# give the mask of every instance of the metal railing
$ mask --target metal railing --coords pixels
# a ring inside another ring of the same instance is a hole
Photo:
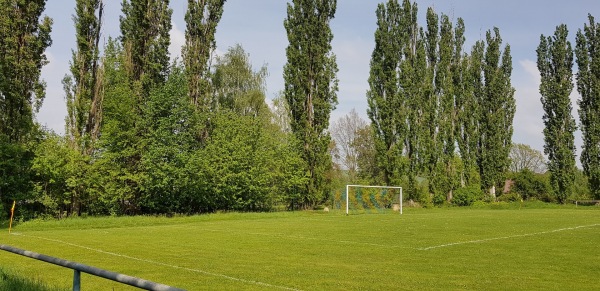
[[[75,262],[70,261],[41,254],[21,249],[6,245],[0,245],[0,249],[5,251],[31,258],[74,270],[73,285],[73,291],[80,291],[81,283],[81,272],[82,272],[114,281],[124,284],[148,290],[163,291],[185,291],[185,290],[134,277],[109,271]]]

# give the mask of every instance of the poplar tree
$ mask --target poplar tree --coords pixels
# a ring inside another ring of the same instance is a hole
[[[46,0],[17,1],[13,0],[0,0],[0,132],[10,143],[19,143],[24,141],[28,138],[34,127],[33,116],[40,108],[45,96],[46,83],[41,79],[41,68],[48,63],[44,52],[52,43],[50,34],[51,30],[52,20],[46,16],[41,17],[46,5]]]
[[[167,78],[170,59],[168,49],[170,42],[171,19],[172,11],[168,6],[170,0],[124,0],[122,3],[122,10],[123,14],[120,18],[121,40],[122,45],[125,51],[127,63],[125,65],[133,86],[138,96],[138,101],[142,104],[152,88],[159,84],[163,84]]]
[[[439,118],[439,99],[436,90],[436,69],[439,59],[438,45],[439,41],[439,16],[434,12],[433,8],[429,7],[426,14],[426,24],[427,26],[425,34],[426,66],[425,82],[422,87],[424,93],[424,97],[422,101],[423,119],[422,128],[420,132],[421,144],[420,150],[421,154],[424,158],[424,175],[428,176],[429,182],[429,193],[434,194],[438,193],[438,178],[441,173],[436,170],[441,153],[438,130]]]
[[[102,115],[102,82],[103,78],[102,71],[99,65],[99,45],[103,5],[101,0],[76,0],[76,13],[73,17],[76,33],[76,50],[72,52],[72,59],[70,63],[71,75],[64,76],[63,83],[66,95],[67,115],[65,119],[66,128],[66,137],[74,158],[68,159],[68,163],[65,168],[75,169],[69,185],[72,188],[65,192],[69,193],[70,203],[69,213],[79,215],[81,202],[87,187],[83,186],[84,181],[83,177],[87,176],[87,171],[89,159],[94,149],[95,143],[99,135]]]
[[[136,128],[142,121],[141,116],[138,110],[139,102],[131,86],[128,74],[122,67],[127,62],[124,51],[119,41],[109,37],[103,51],[102,64],[104,69],[105,85],[103,108],[102,134],[99,140],[99,146],[102,150],[102,153],[93,165],[99,173],[97,182],[100,189],[98,200],[107,205],[111,213],[123,214],[127,213],[132,214],[137,213],[137,202],[139,198],[139,185],[141,181],[138,168],[141,158],[141,134]]]
[[[63,82],[66,92],[67,109],[66,126],[66,132],[72,144],[85,154],[91,154],[93,144],[98,137],[102,115],[102,72],[99,66],[99,45],[103,8],[102,0],[77,0],[76,5],[76,13],[73,17],[76,31],[76,49],[73,53],[70,69],[72,76],[66,76]]]
[[[214,100],[210,97],[209,62],[212,52],[216,47],[215,38],[216,29],[222,15],[225,0],[188,0],[188,8],[185,16],[186,26],[186,33],[185,31],[186,42],[182,50],[182,54],[184,62],[188,86],[188,93],[192,104],[196,106],[201,112],[208,112],[214,104]]]
[[[40,108],[45,95],[46,84],[41,78],[41,68],[48,63],[44,52],[51,44],[51,30],[52,20],[46,16],[41,16],[45,8],[46,0],[19,1],[15,0],[0,0],[0,202],[8,209],[13,200],[25,200],[31,194],[30,167],[33,153],[26,143],[31,140],[35,130],[34,115]]]
[[[402,139],[403,133],[397,132],[397,127],[394,119],[395,111],[404,111],[403,104],[399,101],[398,90],[399,81],[396,72],[399,68],[401,44],[400,29],[401,7],[396,0],[391,0],[386,4],[379,4],[376,11],[377,19],[377,29],[375,33],[375,47],[371,57],[369,82],[370,88],[367,94],[368,107],[367,112],[372,124],[375,144],[377,165],[382,169],[384,183],[389,186],[403,145]]]
[[[404,135],[405,157],[401,161],[408,158],[408,170],[403,172],[404,164],[395,175],[405,172],[408,180],[408,197],[414,200],[421,201],[423,197],[418,197],[417,177],[422,171],[425,166],[427,156],[423,147],[429,136],[427,135],[428,127],[425,123],[429,113],[427,109],[428,99],[431,94],[432,75],[430,75],[427,65],[425,33],[417,24],[417,16],[418,8],[416,3],[411,4],[410,1],[404,1],[402,7],[401,26],[396,28],[403,32],[402,41],[401,60],[400,71],[400,85],[399,89],[401,101],[404,105],[402,111],[396,111],[393,117],[399,125],[399,129],[404,129]]]
[[[494,34],[490,30],[486,34],[486,42],[487,46],[483,58],[483,87],[480,93],[479,140],[479,166],[482,189],[487,189],[491,195],[495,197],[495,186],[501,182],[503,175],[510,163],[508,158],[510,149],[513,129],[512,125],[515,111],[514,90],[511,85],[510,78],[512,71],[512,59],[510,53],[510,46],[506,45],[501,53],[502,40],[498,28],[494,28]]]
[[[168,49],[170,42],[171,18],[172,11],[168,6],[169,0],[123,0],[122,5],[123,14],[120,18],[121,46],[109,39],[105,54],[106,78],[103,126],[102,131],[104,151],[101,166],[110,163],[111,167],[106,167],[112,184],[106,183],[106,187],[112,187],[115,198],[119,203],[120,208],[118,212],[135,214],[141,211],[142,201],[147,200],[149,188],[143,184],[148,180],[148,172],[144,169],[142,161],[149,153],[148,148],[152,128],[148,124],[152,118],[148,111],[150,92],[164,85],[168,76],[170,59]]]
[[[563,24],[557,27],[553,36],[546,37],[542,34],[537,51],[537,66],[541,76],[541,83],[539,88],[541,96],[541,101],[545,112],[543,117],[544,125],[544,152],[548,157],[548,169],[551,173],[550,178],[551,185],[558,199],[563,204],[572,193],[575,175],[575,156],[574,133],[576,125],[571,113],[572,108],[569,96],[573,88],[572,72],[573,62],[573,51],[571,47],[571,43],[567,40],[568,34],[567,26]]]
[[[478,136],[477,137],[478,113],[478,103],[474,93],[474,87],[481,84],[481,68],[482,42],[479,42],[474,45],[470,56],[463,52],[462,49],[465,41],[464,34],[465,29],[463,20],[459,18],[455,31],[455,46],[452,70],[453,81],[455,96],[455,137],[462,164],[462,170],[458,173],[461,186],[469,186],[477,183],[477,167],[476,156]]]
[[[330,114],[337,104],[338,81],[336,75],[338,70],[335,57],[332,52],[331,43],[333,36],[329,23],[335,14],[337,1],[333,0],[295,0],[287,5],[287,17],[284,22],[289,42],[286,52],[287,62],[284,68],[284,76],[285,84],[284,95],[290,109],[290,120],[292,131],[300,143],[299,148],[302,157],[307,164],[306,173],[309,178],[300,203],[306,206],[313,206],[324,198],[328,189],[328,183],[325,176],[332,166],[331,156],[327,155],[331,138],[327,130],[329,124]]]
[[[576,39],[576,47],[575,52],[578,68],[578,72],[576,76],[577,82],[577,89],[582,98],[578,100],[579,108],[580,124],[583,140],[582,152],[580,157],[584,172],[588,177],[591,192],[596,199],[600,199],[600,23],[596,23],[591,13],[588,17],[589,23],[584,25],[584,29],[577,32]]]
[[[425,97],[421,88],[426,81],[425,45],[422,41],[423,33],[417,23],[418,4],[404,0],[401,5],[395,0],[391,0],[384,4],[379,4],[376,11],[377,19],[377,29],[375,33],[375,47],[371,56],[369,83],[369,90],[366,95],[369,106],[367,110],[373,131],[377,165],[382,169],[383,181],[386,185],[397,184],[406,172],[409,179],[409,194],[414,193],[415,183],[415,178],[420,167],[424,164],[419,152],[423,137],[423,111],[416,110],[422,103]]]
[[[454,33],[452,25],[447,15],[442,14],[440,24],[439,61],[436,68],[435,81],[435,94],[437,98],[439,106],[438,113],[438,141],[437,152],[439,155],[439,161],[436,167],[438,188],[441,195],[446,195],[447,201],[451,201],[453,190],[457,188],[456,177],[456,168],[454,164],[455,142],[455,130],[454,126],[455,120],[455,96],[452,69],[454,54]]]
[[[456,108],[458,95],[467,92],[465,83],[467,79],[466,64],[462,51],[464,40],[464,24],[460,18],[455,30],[447,15],[438,16],[432,8],[428,8],[426,16],[427,29],[420,28],[417,23],[417,5],[405,0],[400,6],[397,1],[392,0],[384,4],[379,4],[377,11],[378,25],[375,35],[375,48],[371,57],[370,89],[367,94],[369,105],[368,111],[374,131],[378,165],[383,169],[385,183],[396,182],[400,179],[408,178],[408,196],[414,199],[419,199],[424,197],[416,197],[416,176],[422,175],[428,176],[430,193],[440,194],[450,201],[453,191],[458,185],[455,152],[457,127],[459,116]]]
[[[428,114],[425,104],[431,93],[431,85],[430,76],[427,66],[426,51],[423,30],[419,28],[414,59],[412,62],[412,74],[407,74],[412,80],[411,93],[406,105],[407,112],[406,116],[407,130],[407,135],[405,141],[406,156],[409,160],[408,171],[407,170],[408,186],[407,193],[409,198],[420,202],[423,197],[418,197],[418,187],[416,177],[423,172],[425,165],[425,150],[423,146],[424,142],[429,136],[427,135],[429,127],[424,121]]]

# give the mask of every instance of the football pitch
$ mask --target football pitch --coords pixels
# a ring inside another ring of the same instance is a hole
[[[29,222],[16,226],[10,236],[5,228],[0,235],[0,243],[113,271],[189,290],[532,290],[600,290],[600,207],[563,207],[554,209],[474,209],[468,208],[406,209],[402,216],[395,212],[349,215],[339,212],[227,213],[187,217],[166,218],[162,217],[88,218],[46,222]],[[71,288],[73,271],[6,252],[0,250],[0,268],[68,290]],[[82,273],[82,290],[138,290],[121,284]]]

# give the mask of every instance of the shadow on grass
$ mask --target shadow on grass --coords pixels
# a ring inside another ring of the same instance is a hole
[[[65,290],[45,284],[39,280],[35,279],[27,278],[19,276],[11,272],[6,270],[0,269],[0,291],[60,291]]]

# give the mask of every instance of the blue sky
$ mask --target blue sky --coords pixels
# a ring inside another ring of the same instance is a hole
[[[574,44],[575,32],[588,22],[587,16],[589,12],[596,17],[596,22],[600,22],[600,1],[594,0],[559,1],[555,0],[508,0],[500,1],[478,0],[422,0],[417,2],[419,9],[419,21],[424,27],[426,7],[433,7],[437,13],[447,14],[453,19],[460,17],[464,18],[466,29],[466,41],[465,50],[469,51],[474,42],[485,37],[485,31],[498,27],[505,45],[511,45],[513,64],[512,84],[516,91],[517,112],[515,116],[513,142],[529,144],[537,150],[543,151],[543,112],[538,91],[539,75],[536,66],[536,50],[541,34],[552,35],[556,26],[564,22],[570,30],[569,37]],[[255,70],[265,64],[270,74],[267,80],[267,98],[272,100],[283,88],[283,67],[286,61],[285,49],[288,44],[283,22],[286,16],[286,0],[227,0],[223,16],[216,32],[217,53],[221,53],[239,42],[249,55]],[[339,104],[332,114],[332,122],[354,109],[366,120],[366,92],[368,88],[369,61],[374,45],[373,37],[376,27],[375,11],[379,0],[338,0],[336,16],[331,23],[334,38],[332,45],[337,58],[339,70]],[[43,70],[43,77],[47,83],[47,94],[43,107],[37,117],[40,122],[59,133],[63,133],[66,108],[61,81],[67,72],[75,39],[72,17],[75,4],[75,0],[47,0],[46,14],[54,19],[52,36],[54,44],[46,51],[50,62]],[[171,34],[171,56],[179,55],[184,39],[184,17],[187,1],[181,0],[171,0],[173,27]],[[105,10],[103,38],[119,37],[119,20],[121,0],[105,0]],[[578,121],[576,101],[579,96],[575,89],[572,95],[574,115]],[[580,152],[581,139],[578,132],[576,137],[577,153]]]

